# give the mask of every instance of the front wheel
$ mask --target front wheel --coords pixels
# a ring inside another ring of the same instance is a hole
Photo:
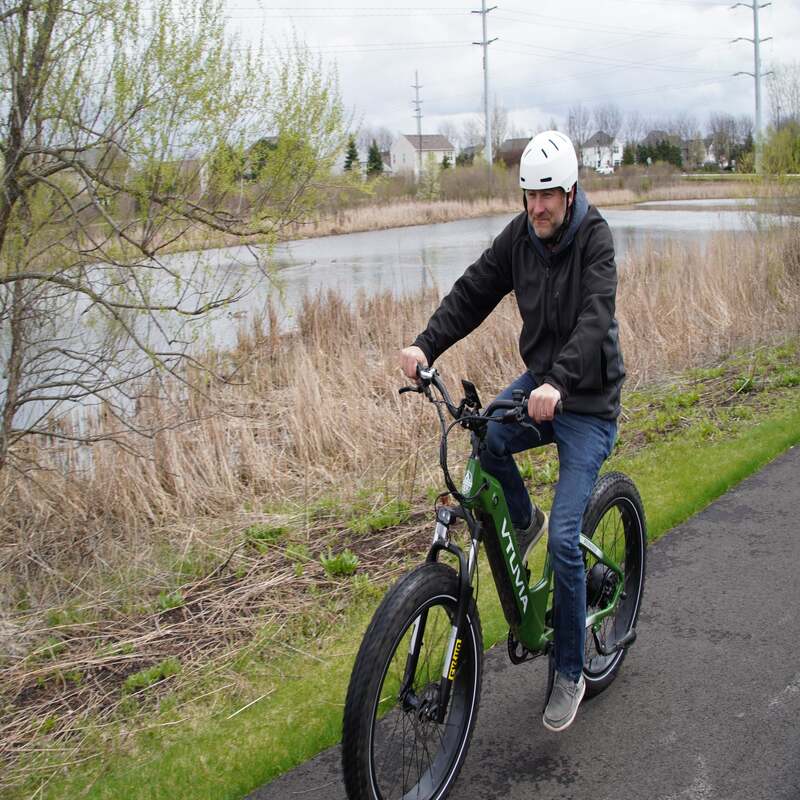
[[[596,634],[606,648],[621,640],[635,626],[639,613],[645,580],[647,533],[643,504],[634,483],[624,473],[612,472],[602,476],[596,483],[583,516],[583,534],[600,547],[622,570],[623,591],[614,612],[603,619]],[[593,696],[605,689],[614,679],[626,655],[626,648],[605,656],[598,650],[593,632],[587,628],[584,662],[584,674],[587,696]],[[586,551],[587,615],[607,606],[620,578]]]
[[[428,563],[411,572],[389,591],[376,612],[367,631],[354,664],[344,712],[342,754],[345,784],[349,800],[442,800],[452,788],[465,757],[478,710],[482,676],[483,642],[476,605],[471,601],[462,635],[456,672],[444,720],[440,725],[428,712],[438,695],[438,689],[449,647],[458,598],[459,578],[453,569],[441,563]],[[416,656],[416,669],[410,669],[412,648]]]

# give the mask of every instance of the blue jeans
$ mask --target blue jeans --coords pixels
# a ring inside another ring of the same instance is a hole
[[[582,516],[601,466],[612,450],[616,438],[617,422],[590,415],[566,412],[555,417],[553,421],[538,424],[541,440],[530,430],[516,424],[490,424],[480,457],[481,466],[498,479],[504,491],[512,521],[517,528],[526,528],[531,521],[532,505],[512,455],[543,444],[556,443],[559,457],[559,476],[549,520],[548,550],[554,572],[554,603],[553,614],[555,666],[560,673],[574,681],[578,680],[583,669],[586,613],[586,589],[583,557],[579,545]],[[513,390],[521,388],[526,396],[539,385],[531,372],[525,372],[497,397],[510,400]]]

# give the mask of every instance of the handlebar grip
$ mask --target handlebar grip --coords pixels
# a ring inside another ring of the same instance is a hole
[[[402,386],[398,391],[399,394],[403,394],[409,392],[413,392],[418,393],[422,392],[422,386]]]

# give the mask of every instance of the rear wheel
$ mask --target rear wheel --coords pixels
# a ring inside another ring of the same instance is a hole
[[[640,608],[645,579],[647,534],[644,510],[638,491],[630,478],[620,472],[611,472],[602,476],[596,483],[584,514],[582,532],[615,561],[622,569],[623,592],[614,613],[603,619],[596,634],[603,646],[609,649],[635,626]],[[626,648],[605,656],[599,651],[592,630],[587,628],[584,663],[587,696],[597,695],[613,681],[626,655]],[[587,615],[607,606],[620,578],[586,551],[585,556],[587,583]]]
[[[438,696],[438,688],[449,647],[458,594],[458,576],[451,568],[438,562],[421,566],[394,586],[381,603],[366,633],[354,665],[345,706],[342,753],[345,783],[349,800],[440,800],[449,793],[465,758],[478,709],[482,675],[483,644],[477,609],[472,601],[461,640],[456,673],[443,723],[437,723],[430,711]],[[402,692],[409,653],[415,638],[420,648],[412,680]]]

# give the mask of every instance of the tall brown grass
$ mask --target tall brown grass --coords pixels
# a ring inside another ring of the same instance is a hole
[[[404,297],[362,295],[349,302],[334,294],[307,297],[298,313],[296,330],[280,334],[273,314],[242,326],[234,352],[207,354],[214,368],[236,375],[236,383],[214,385],[209,392],[175,390],[174,397],[142,398],[137,413],[159,421],[162,432],[152,440],[130,442],[139,454],[110,445],[94,445],[89,456],[44,443],[29,444],[29,454],[46,467],[24,479],[7,471],[0,475],[0,621],[22,606],[32,610],[106,593],[108,607],[167,583],[174,560],[201,552],[213,560],[223,558],[254,518],[302,519],[303,511],[324,496],[347,500],[362,488],[411,499],[437,483],[434,415],[395,391],[402,382],[396,352],[422,329],[445,287]],[[717,236],[705,245],[651,244],[631,253],[619,266],[618,316],[630,386],[715,359],[737,348],[754,346],[800,332],[800,225],[761,233]],[[517,348],[520,323],[513,299],[505,299],[480,329],[442,356],[439,365],[453,389],[459,376],[472,379],[486,400],[523,370]]]
[[[467,167],[445,171],[443,176],[441,197],[436,200],[420,200],[415,197],[416,186],[404,176],[379,180],[373,189],[358,194],[355,199],[349,194],[335,194],[319,206],[316,216],[290,223],[276,233],[274,239],[282,241],[467,219],[497,214],[512,214],[522,210],[521,195],[514,170],[497,168],[492,193],[488,195],[485,168]],[[688,181],[672,170],[662,170],[658,164],[647,175],[639,168],[612,176],[590,176],[581,180],[591,203],[599,207],[626,205],[652,200],[667,200],[797,196],[797,186],[753,179]],[[259,237],[241,237],[191,228],[176,230],[165,228],[158,243],[167,242],[163,252],[188,251],[263,242]]]

